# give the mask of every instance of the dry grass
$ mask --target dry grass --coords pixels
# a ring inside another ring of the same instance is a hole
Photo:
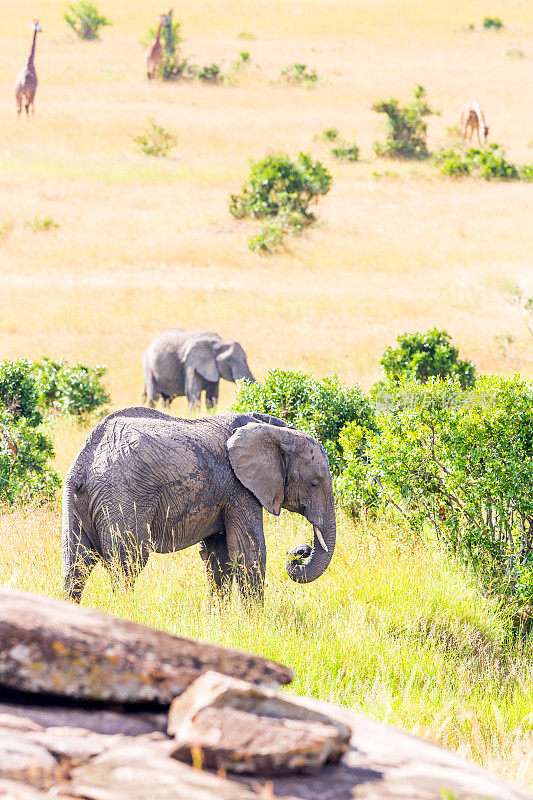
[[[150,85],[144,80],[140,39],[162,9],[155,1],[98,0],[99,9],[114,22],[97,44],[76,42],[62,18],[59,0],[0,0],[0,331],[0,358],[49,355],[109,365],[108,384],[115,408],[141,401],[141,355],[151,338],[164,327],[209,328],[242,341],[258,378],[273,366],[307,370],[369,385],[379,376],[379,354],[400,332],[440,325],[452,332],[464,355],[474,359],[480,371],[533,374],[530,339],[514,309],[504,300],[505,287],[518,282],[533,295],[531,262],[533,197],[530,185],[446,180],[428,164],[398,164],[375,159],[371,144],[382,135],[382,119],[369,109],[375,100],[392,95],[408,100],[416,83],[425,85],[432,105],[443,113],[429,120],[431,149],[453,141],[446,129],[457,124],[460,105],[474,95],[483,103],[493,140],[503,143],[512,162],[533,162],[533,114],[529,82],[533,52],[533,6],[500,0],[438,3],[421,0],[258,0],[254,2],[186,0],[176,10],[185,37],[184,52],[198,63],[232,62],[240,50],[251,51],[252,65],[236,86]],[[114,598],[102,573],[96,573],[85,602],[171,629],[250,647],[296,665],[299,673],[296,691],[311,691],[366,710],[469,755],[524,784],[533,779],[526,719],[531,702],[530,662],[522,652],[512,656],[513,679],[506,680],[504,667],[481,668],[468,652],[454,661],[430,626],[436,620],[472,646],[488,631],[488,656],[496,658],[500,622],[462,575],[440,561],[433,567],[423,553],[400,556],[387,545],[381,554],[368,536],[354,549],[352,529],[343,523],[339,553],[327,577],[306,592],[279,579],[281,555],[295,528],[287,519],[282,524],[283,546],[275,544],[268,612],[278,625],[279,636],[246,622],[237,608],[227,621],[207,615],[199,566],[193,553],[153,560],[132,597]],[[278,151],[312,150],[334,174],[333,189],[318,205],[319,226],[290,243],[292,252],[266,260],[248,252],[246,240],[255,226],[234,221],[228,213],[228,194],[239,189],[247,172],[247,158]],[[59,592],[58,514],[30,509],[0,521],[0,582],[54,594]],[[40,81],[34,120],[16,119],[13,80],[28,51],[30,21],[37,16],[43,24],[35,60]],[[179,137],[173,157],[158,160],[139,155],[132,141],[150,116]],[[335,164],[313,136],[334,125],[348,138],[354,133],[363,155],[360,164]],[[62,422],[54,429],[58,468],[64,472],[87,431]],[[296,61],[308,63],[323,78],[313,90],[276,85],[281,68]],[[493,337],[510,332],[516,337],[514,359],[502,359]],[[36,217],[52,219],[61,227],[33,234],[23,223]],[[501,15],[506,27],[499,34],[481,31],[485,15]],[[230,405],[236,388],[224,382],[221,406]],[[505,57],[512,47],[524,51],[523,60]],[[443,595],[446,579],[458,598]],[[175,401],[175,413],[185,413],[185,403]],[[419,630],[429,620],[428,643]],[[268,522],[275,543],[277,522]],[[237,39],[242,30],[257,38]],[[375,176],[393,170],[398,177]],[[301,656],[299,630],[306,645]]]

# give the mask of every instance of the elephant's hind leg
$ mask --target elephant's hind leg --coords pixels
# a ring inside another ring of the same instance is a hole
[[[257,603],[262,605],[264,597],[264,587],[266,563],[266,548],[263,530],[262,507],[257,503],[250,507],[244,504],[240,507],[231,508],[226,511],[225,521],[227,545],[230,558],[242,598],[246,604]]]
[[[233,575],[232,570],[232,566],[224,533],[217,533],[206,538],[200,544],[200,554],[205,564],[209,584],[212,595],[222,600],[228,599],[230,594]]]
[[[77,519],[74,519],[74,528],[70,533],[70,539],[65,545],[63,557],[64,589],[69,598],[79,603],[86,582],[98,560],[99,556],[92,547],[88,537]]]

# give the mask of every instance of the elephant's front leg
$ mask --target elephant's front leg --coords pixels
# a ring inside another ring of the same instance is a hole
[[[205,381],[206,403],[206,409],[213,409],[217,405],[219,396],[219,382],[217,381],[213,382],[209,381]]]
[[[227,546],[231,563],[242,597],[247,604],[251,601],[262,604],[264,596],[264,586],[266,562],[266,549],[263,528],[263,514],[261,504],[248,492],[247,496],[241,499],[226,511],[225,522]]]
[[[203,540],[200,545],[200,554],[205,563],[208,580],[212,594],[220,600],[224,601],[228,599],[230,594],[233,574],[231,561],[227,546],[225,534],[221,532],[212,535]]]

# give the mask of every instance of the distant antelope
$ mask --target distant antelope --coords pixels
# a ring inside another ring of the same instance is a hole
[[[160,41],[161,29],[166,20],[166,15],[163,14],[159,16],[159,21],[157,31],[154,40],[147,50],[145,55],[147,78],[150,80],[156,77],[160,70],[163,56],[163,48]]]
[[[37,77],[34,65],[34,59],[37,33],[42,30],[41,26],[37,20],[28,27],[33,28],[33,36],[31,50],[27,60],[23,68],[17,76],[15,87],[17,106],[17,114],[20,115],[23,102],[25,107],[26,113],[28,114],[31,106],[32,113],[34,113],[34,102],[37,85]]]
[[[489,131],[482,108],[476,100],[472,99],[470,102],[462,106],[460,119],[461,121],[461,134],[466,141],[468,130],[470,130],[470,141],[472,141],[474,131],[476,131],[478,139],[480,145],[485,146]]]

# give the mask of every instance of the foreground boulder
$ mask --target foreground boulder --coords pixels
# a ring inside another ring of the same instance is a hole
[[[168,732],[176,737],[177,746],[172,755],[176,758],[191,763],[199,762],[208,767],[239,773],[248,773],[266,776],[300,773],[315,774],[327,762],[338,761],[348,748],[351,734],[350,729],[325,715],[305,708],[279,696],[272,690],[262,689],[249,683],[208,671],[190,686],[183,695],[174,700],[169,711]]]
[[[206,671],[221,664],[244,677],[248,664],[253,683],[274,685],[276,676],[287,679],[291,672],[271,662],[210,645],[178,639],[73,606],[0,590],[0,800],[181,800],[419,800],[441,800],[446,796],[459,800],[533,800],[476,765],[428,743],[359,714],[306,698],[286,699],[272,691],[228,679],[229,669],[214,677]],[[173,684],[182,687],[187,678],[190,691],[175,703],[168,719],[168,703],[141,709],[129,700],[107,709],[86,695],[78,700],[68,687],[69,673],[61,674],[61,664],[71,667],[73,679],[84,687],[101,678],[106,688],[115,674],[122,688],[114,697],[123,697],[124,687],[144,685],[137,675],[126,675],[138,665],[149,686],[157,685],[158,667],[163,670],[161,683],[166,693]],[[234,764],[236,745],[253,746],[241,763],[254,768],[254,774],[232,772],[219,761],[218,772],[208,770],[202,747],[189,751],[193,766],[176,759],[177,750],[194,735],[206,737],[214,731],[222,732],[214,750],[229,750]],[[263,754],[269,762],[267,771],[276,772],[284,750],[298,751],[294,729],[306,740],[296,756],[296,768],[319,769],[318,761],[311,763],[318,750],[323,764],[318,774],[256,774],[264,768]],[[55,686],[55,693],[30,694],[31,654],[35,652],[51,658],[50,682],[43,677],[46,661],[36,663],[37,685]],[[53,643],[71,641],[74,652],[100,652],[103,666],[99,674],[96,659],[84,658],[91,680],[83,676],[82,666]],[[241,731],[249,730],[252,717],[259,731],[245,742]],[[278,725],[278,737],[262,735],[271,724]],[[112,630],[118,630],[118,647],[113,649]],[[220,715],[227,714],[226,725],[222,729]],[[168,726],[177,736],[172,739],[166,732]],[[352,733],[348,748],[346,740],[349,728]],[[173,663],[163,660],[170,653]],[[10,635],[8,646],[3,634]]]
[[[137,624],[112,617],[93,610],[46,598],[33,596],[0,588],[0,685],[26,692],[82,699],[124,703],[146,702],[167,705],[201,674],[209,669],[256,683],[275,685],[290,683],[292,671],[274,662],[242,652],[178,637]]]

